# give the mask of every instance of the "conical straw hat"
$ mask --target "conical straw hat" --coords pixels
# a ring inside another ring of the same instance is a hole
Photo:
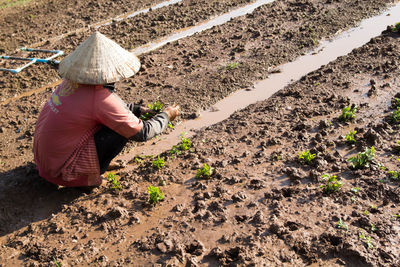
[[[86,40],[80,45],[70,54],[60,62],[59,69],[59,73],[62,77],[77,83],[88,84],[105,84],[115,82],[124,78],[127,78],[135,74],[140,68],[140,61],[134,54],[124,49],[116,43],[109,39],[99,32],[95,32]]]

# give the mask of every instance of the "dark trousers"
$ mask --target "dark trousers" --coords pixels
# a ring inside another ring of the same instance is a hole
[[[114,131],[105,126],[104,126],[96,133],[95,133],[94,137],[100,168],[100,173],[103,174],[107,170],[109,165],[113,158],[115,158],[122,150],[127,143],[128,139],[120,135]]]

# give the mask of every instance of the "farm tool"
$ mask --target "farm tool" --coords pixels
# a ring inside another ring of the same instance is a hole
[[[1,68],[0,67],[0,71],[8,71],[12,73],[18,73],[22,70],[35,63],[45,63],[53,65],[58,65],[59,63],[60,62],[53,59],[63,54],[64,52],[61,50],[46,50],[42,49],[24,48],[20,48],[21,51],[34,52],[52,53],[53,55],[49,57],[45,58],[31,58],[27,57],[5,56],[0,56],[0,59],[13,60],[29,61],[28,63],[18,68],[13,69]]]

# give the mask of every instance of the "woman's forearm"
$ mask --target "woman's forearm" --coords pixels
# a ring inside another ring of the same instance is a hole
[[[152,118],[146,121],[143,121],[143,126],[141,130],[135,135],[130,138],[131,139],[138,142],[143,142],[148,140],[161,133],[165,130],[167,126],[169,121],[169,117],[167,113],[163,112],[161,113],[156,115]]]

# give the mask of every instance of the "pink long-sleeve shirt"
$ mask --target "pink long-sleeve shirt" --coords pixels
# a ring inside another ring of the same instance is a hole
[[[143,124],[133,113],[129,111],[125,104],[117,95],[100,85],[89,85],[79,84],[64,80],[53,93],[40,113],[36,126],[34,137],[34,157],[40,176],[53,183],[65,186],[89,186],[101,183],[99,164],[93,135],[104,125],[128,139],[139,132]]]

